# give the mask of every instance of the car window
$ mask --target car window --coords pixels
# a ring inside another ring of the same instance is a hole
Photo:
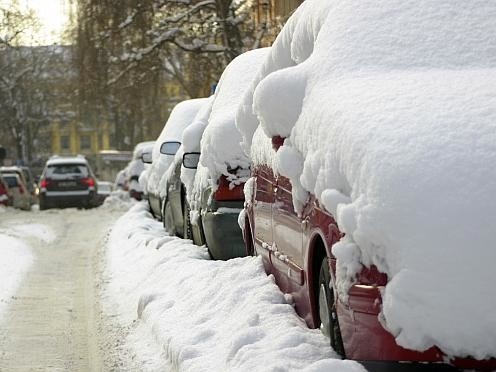
[[[13,176],[4,176],[4,179],[7,184],[9,187],[10,188],[19,186],[18,185],[18,178],[16,176],[12,175]]]
[[[89,173],[88,169],[85,165],[77,164],[59,164],[53,165],[48,166],[46,173],[46,177],[51,178],[63,177],[68,175],[73,176],[87,177]]]

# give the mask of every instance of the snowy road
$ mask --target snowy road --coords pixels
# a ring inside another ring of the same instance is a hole
[[[79,211],[75,209],[23,212],[10,209],[0,215],[0,247],[2,258],[9,254],[8,250],[16,247],[10,243],[17,242],[24,249],[32,262],[23,270],[14,271],[10,278],[13,282],[8,298],[0,290],[0,371],[53,370],[92,371],[102,370],[105,364],[117,363],[100,351],[109,338],[116,337],[101,331],[112,329],[103,325],[96,290],[97,280],[95,274],[99,269],[98,257],[108,228],[122,212],[102,210]],[[15,266],[23,260],[16,258],[10,264]]]

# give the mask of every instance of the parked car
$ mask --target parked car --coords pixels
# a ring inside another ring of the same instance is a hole
[[[120,189],[118,190],[128,191],[128,183],[127,168],[120,170],[117,174],[114,183],[114,189]]]
[[[40,178],[40,189],[39,202],[40,210],[52,208],[71,207],[89,208],[95,206],[97,190],[96,178],[89,163],[83,155],[66,157],[62,156],[53,156],[47,162]]]
[[[1,173],[0,174],[0,205],[8,206],[12,205],[13,200],[12,194],[7,183],[4,179]]]
[[[247,52],[234,59],[226,68],[221,77],[215,93],[210,115],[202,136],[199,163],[191,193],[188,197],[189,203],[185,209],[186,213],[191,208],[190,216],[192,217],[191,234],[196,244],[206,244],[211,256],[215,259],[228,259],[245,255],[241,229],[237,222],[239,212],[242,210],[244,201],[243,186],[249,175],[250,160],[240,147],[241,135],[235,125],[235,116],[245,91],[249,89],[251,82],[255,77],[270,49],[265,48]],[[189,152],[184,155],[186,160],[191,156]]]
[[[95,203],[98,206],[103,204],[105,200],[111,193],[113,189],[113,185],[111,182],[101,181],[97,181],[97,191]]]
[[[162,178],[162,182],[166,180],[165,189],[165,197],[162,204],[162,211],[164,228],[168,231],[180,237],[191,239],[199,245],[203,245],[201,236],[195,235],[196,229],[192,229],[190,214],[189,204],[187,200],[187,194],[191,195],[197,166],[199,158],[199,152],[191,152],[199,150],[201,137],[210,115],[214,97],[212,96],[203,102],[201,107],[192,121],[192,123],[185,128],[182,134],[182,144],[176,154],[172,163]],[[187,155],[183,154],[186,148],[190,151]],[[198,221],[193,220],[193,225]]]
[[[24,185],[25,185],[30,196],[30,204],[34,204],[38,202],[38,195],[39,189],[30,170],[28,166],[8,166],[6,167],[0,167],[0,173],[15,173],[19,175]]]
[[[175,155],[181,145],[181,139],[184,129],[191,124],[200,107],[204,104],[205,100],[204,98],[181,101],[175,106],[168,119],[152,150],[149,169],[144,172],[144,177],[146,177],[146,185],[145,190],[148,196],[148,200],[151,212],[158,220],[162,221],[162,213],[167,196],[166,185],[166,179],[162,179],[173,161]]]
[[[248,92],[238,125],[253,163],[252,176],[245,186],[246,206],[240,217],[247,252],[261,256],[267,273],[273,274],[282,291],[292,295],[297,313],[313,328],[321,328],[335,351],[343,357],[357,360],[446,363],[465,369],[496,370],[493,281],[490,274],[493,270],[494,194],[496,175],[491,164],[496,157],[494,144],[496,57],[494,40],[485,37],[496,33],[496,23],[486,14],[496,14],[496,4],[482,3],[468,8],[463,2],[423,1],[412,3],[386,1],[372,4],[353,1],[305,1],[283,28],[264,67],[252,100]]]
[[[142,200],[144,195],[143,188],[139,181],[140,174],[145,170],[145,164],[142,159],[143,153],[150,152],[152,151],[155,141],[145,141],[137,144],[133,151],[133,157],[126,169],[127,179],[127,185],[129,192],[129,196],[137,200]]]
[[[22,177],[17,173],[2,173],[3,179],[7,185],[12,197],[12,205],[16,208],[26,210],[30,210],[31,206],[31,197],[29,193]]]

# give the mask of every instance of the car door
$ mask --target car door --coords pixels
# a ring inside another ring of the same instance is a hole
[[[253,226],[254,246],[257,254],[261,255],[267,268],[270,264],[270,254],[273,244],[272,212],[272,208],[274,201],[275,179],[272,169],[264,165],[260,165],[255,168],[254,177],[255,177],[254,188],[253,213]]]
[[[273,218],[273,238],[274,242],[273,261],[273,265],[278,271],[287,276],[294,282],[299,285],[303,285],[303,254],[302,250],[303,232],[303,221],[294,210],[292,194],[292,186],[289,179],[278,175],[276,187],[274,191]]]

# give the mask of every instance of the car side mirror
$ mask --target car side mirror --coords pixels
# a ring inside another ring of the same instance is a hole
[[[166,155],[175,155],[181,145],[181,143],[177,141],[169,141],[162,143],[162,144],[160,148],[160,153]]]
[[[272,147],[276,152],[284,143],[285,138],[284,138],[280,136],[273,136],[271,139],[272,145]]]
[[[150,152],[144,152],[141,157],[143,163],[147,164],[151,164],[152,162],[152,153]]]
[[[200,153],[198,152],[188,152],[190,153],[185,153],[183,156],[183,161],[182,163],[185,168],[190,169],[197,169],[198,163],[199,163]]]

